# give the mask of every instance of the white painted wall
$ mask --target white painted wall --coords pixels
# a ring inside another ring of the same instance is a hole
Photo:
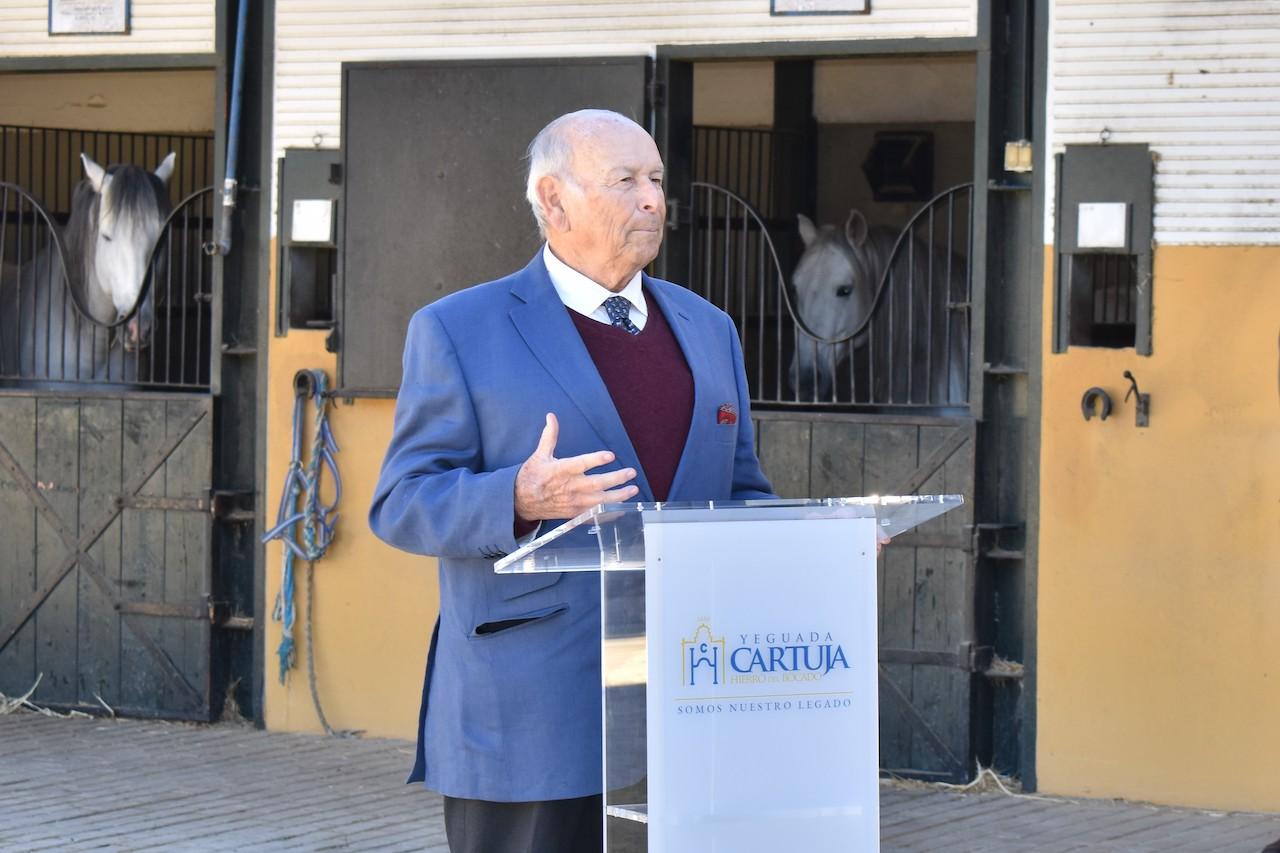
[[[577,0],[491,0],[477,3],[427,2],[420,0],[329,0],[277,0],[275,143],[278,152],[286,147],[337,146],[340,141],[340,68],[343,61],[516,57],[652,55],[657,45],[814,40],[963,37],[976,35],[977,0],[873,0],[870,15],[770,17],[768,0],[709,0],[705,2],[642,0],[610,0],[588,3]]]
[[[1096,143],[1105,128],[1113,142],[1148,142],[1157,154],[1155,224],[1158,244],[1280,244],[1280,1],[1266,0],[1054,0],[1050,41],[1049,139],[1054,152],[1066,145]],[[1052,197],[1044,241],[1053,243]],[[1048,162],[1048,187],[1053,187],[1052,161]]]
[[[152,54],[207,54],[215,51],[215,0],[131,0],[131,31],[128,35],[48,36],[48,0],[0,0],[0,58],[20,57]]]

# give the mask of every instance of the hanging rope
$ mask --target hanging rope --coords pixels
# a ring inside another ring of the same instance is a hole
[[[338,450],[328,423],[327,375],[321,369],[295,373],[292,454],[283,489],[276,525],[263,536],[263,543],[278,539],[283,545],[282,576],[271,619],[283,623],[283,635],[277,651],[280,683],[285,683],[288,672],[296,662],[294,586],[294,563],[298,558],[311,564],[323,557],[332,541],[338,517],[336,510],[342,491],[335,455]],[[302,458],[302,448],[305,405],[308,398],[314,401],[315,411],[309,459],[304,469]],[[335,485],[335,495],[332,504],[322,505],[320,501],[320,481],[324,467],[329,470]],[[320,708],[313,686],[313,699]]]

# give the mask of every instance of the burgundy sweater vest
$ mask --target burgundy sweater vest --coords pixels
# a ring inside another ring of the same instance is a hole
[[[693,410],[694,394],[693,378],[680,346],[662,312],[653,300],[646,295],[647,317],[643,331],[635,335],[567,309],[610,395],[656,500],[666,501],[689,433]]]

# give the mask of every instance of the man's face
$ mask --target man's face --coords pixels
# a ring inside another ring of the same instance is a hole
[[[666,212],[663,185],[663,164],[653,139],[639,127],[619,123],[599,125],[577,139],[574,146],[573,180],[563,187],[561,199],[569,228],[558,238],[570,246],[575,254],[601,267],[642,269],[656,257],[662,240]]]

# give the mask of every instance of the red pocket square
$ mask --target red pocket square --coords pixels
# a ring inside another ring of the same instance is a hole
[[[719,425],[732,425],[737,423],[737,410],[735,405],[727,403],[720,405],[717,411],[716,422]]]

